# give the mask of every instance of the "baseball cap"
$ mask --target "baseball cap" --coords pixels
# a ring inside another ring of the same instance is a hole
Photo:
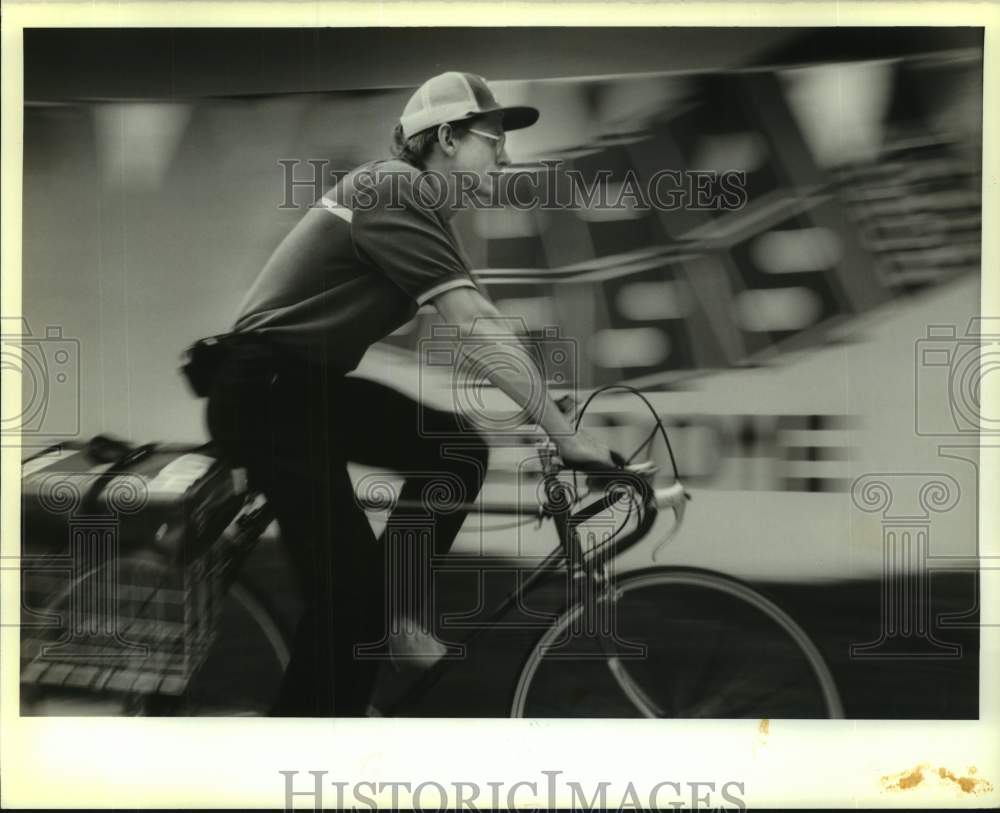
[[[529,106],[503,106],[499,104],[483,77],[464,72],[446,72],[429,79],[421,85],[408,101],[400,118],[405,138],[443,123],[463,120],[486,113],[501,112],[504,130],[508,131],[525,128],[535,123],[539,117],[539,110]]]

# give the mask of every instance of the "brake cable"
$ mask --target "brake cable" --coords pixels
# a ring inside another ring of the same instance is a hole
[[[646,406],[653,418],[654,424],[653,428],[643,441],[626,460],[626,464],[631,463],[642,450],[647,447],[658,432],[663,437],[673,471],[675,481],[679,480],[679,474],[675,456],[666,430],[660,417],[650,402],[642,392],[628,384],[611,384],[599,388],[590,394],[578,411],[575,422],[574,430],[578,430],[586,411],[595,398],[608,391],[619,390],[628,392],[639,398]],[[629,508],[624,521],[609,538],[595,548],[590,554],[595,554],[613,541],[627,524],[633,512],[637,507],[642,512],[642,506],[637,506],[633,495],[629,501]],[[573,470],[574,490],[577,493],[576,482],[577,472]]]
[[[650,434],[628,459],[628,463],[649,443],[658,430],[662,436],[668,452],[675,479],[679,479],[679,474],[674,453],[666,430],[660,417],[650,402],[640,390],[625,384],[610,384],[597,389],[588,397],[578,412],[575,423],[575,429],[579,429],[583,417],[591,402],[599,395],[612,390],[623,390],[631,393],[641,399],[653,416],[655,424]]]

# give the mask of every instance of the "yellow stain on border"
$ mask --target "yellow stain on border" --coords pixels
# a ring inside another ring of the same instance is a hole
[[[966,770],[966,775],[958,776],[949,769],[943,767],[933,768],[926,764],[920,764],[910,770],[896,774],[881,777],[883,788],[890,791],[908,791],[923,784],[933,782],[937,784],[946,783],[960,790],[964,793],[974,795],[994,790],[991,782],[978,776],[978,771],[975,766],[971,766]]]

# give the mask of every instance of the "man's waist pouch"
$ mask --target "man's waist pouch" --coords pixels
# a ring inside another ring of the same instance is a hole
[[[260,364],[275,368],[279,364],[275,349],[268,343],[253,334],[230,333],[200,339],[185,350],[180,369],[193,393],[200,398],[207,397],[211,394],[213,384],[219,377],[221,370],[240,352],[245,356],[249,350]]]
[[[237,371],[241,380],[266,379],[278,372],[283,379],[292,382],[324,381],[329,384],[343,377],[347,371],[330,366],[319,366],[298,355],[280,348],[277,344],[254,333],[242,332],[208,337],[198,340],[184,352],[180,369],[193,393],[201,398],[210,396],[225,367]]]

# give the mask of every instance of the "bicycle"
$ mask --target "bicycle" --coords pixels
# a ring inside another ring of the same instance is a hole
[[[690,495],[680,481],[668,435],[648,399],[632,388],[616,385],[593,392],[576,417],[577,428],[594,397],[615,387],[636,393],[653,413],[655,428],[619,471],[586,475],[586,493],[580,494],[578,473],[566,470],[550,442],[537,447],[543,498],[539,507],[519,503],[464,507],[540,521],[552,521],[560,544],[460,643],[466,645],[533,591],[546,575],[563,572],[571,593],[563,611],[533,645],[517,679],[509,710],[512,717],[597,716],[568,688],[573,679],[586,681],[595,670],[610,674],[620,697],[614,716],[677,717],[841,718],[844,712],[832,674],[815,644],[791,616],[752,586],[720,573],[684,567],[656,566],[617,575],[614,560],[648,536],[661,510],[672,510],[675,522],[656,553],[680,533]],[[271,514],[256,494],[226,532],[243,557]],[[455,661],[443,658],[380,712],[393,716],[431,688]],[[673,483],[657,488],[652,484],[659,467],[649,462],[631,462],[660,432],[673,465]],[[278,660],[287,659],[287,647],[270,611],[258,601],[249,612]],[[175,694],[166,714],[190,708],[186,689]],[[202,636],[195,660],[195,675],[216,635]],[[148,696],[130,707],[138,713],[158,713]],[[359,500],[370,511],[391,507],[383,500]],[[135,600],[148,607],[154,592],[147,586]],[[223,544],[214,555],[221,564],[232,558]],[[212,591],[225,590],[225,579],[216,580]],[[593,522],[602,533],[586,527]],[[585,503],[594,491],[601,494]]]
[[[584,505],[576,487],[577,472],[569,472],[572,482],[559,478],[567,473],[551,442],[538,445],[544,501],[537,511],[520,504],[489,506],[490,511],[553,521],[560,543],[461,643],[466,645],[514,606],[520,605],[546,574],[566,569],[572,595],[563,611],[532,648],[518,676],[509,712],[512,717],[595,716],[593,708],[581,705],[571,686],[592,680],[594,668],[607,668],[628,707],[618,706],[614,716],[670,717],[841,718],[844,712],[833,677],[816,645],[788,613],[749,584],[719,573],[687,567],[654,566],[616,576],[613,561],[648,535],[661,509],[674,511],[674,525],[657,548],[657,553],[680,533],[690,495],[680,481],[668,435],[650,402],[633,388],[615,384],[594,392],[576,417],[577,428],[593,398],[610,389],[625,389],[641,398],[654,416],[655,428],[618,473],[588,476],[588,485],[603,485],[601,496]],[[655,489],[656,464],[631,462],[660,432],[673,466],[674,483]],[[382,712],[390,717],[430,689],[455,661],[440,660]],[[615,529],[600,539],[593,531],[581,533],[589,521],[604,517],[599,526]],[[634,529],[622,535],[623,529],[634,519]]]

